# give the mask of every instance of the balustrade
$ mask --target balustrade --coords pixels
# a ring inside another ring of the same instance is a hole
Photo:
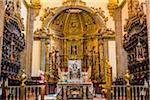
[[[19,90],[22,88],[19,86],[11,86],[5,87],[5,90],[4,90],[6,94],[4,95],[6,96],[3,96],[4,99],[9,100],[20,100],[20,93],[23,92],[23,100],[30,100],[28,99],[37,100],[41,100],[41,90],[42,86],[45,86],[43,85],[33,85],[35,86],[29,85],[31,86],[26,86],[24,87],[24,91]]]
[[[134,85],[133,87],[132,85],[130,89],[131,93],[130,91],[131,95],[131,100],[149,100],[149,93],[150,87],[148,88],[142,85]],[[114,100],[127,100],[127,87],[124,85],[112,85],[111,90],[112,90],[111,93],[111,99]]]

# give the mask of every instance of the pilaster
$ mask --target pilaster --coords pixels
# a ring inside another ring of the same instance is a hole
[[[149,62],[150,62],[150,0],[146,0],[145,3],[146,4],[146,11],[147,11],[148,52],[149,52]],[[150,64],[150,63],[149,64]]]
[[[4,17],[5,13],[4,8],[4,2],[3,1],[5,0],[0,0],[0,77],[1,75],[1,61],[2,49],[3,39],[3,35],[4,21]]]
[[[117,76],[122,77],[124,73],[124,71],[127,67],[127,61],[126,63],[127,55],[123,48],[123,44],[122,41],[123,43],[122,37],[123,39],[122,31],[123,33],[122,28],[122,9],[121,8],[117,8],[115,14],[115,19],[114,17],[115,21],[115,26],[116,40],[116,57],[117,63],[116,61],[117,71]]]
[[[26,33],[26,45],[25,49],[26,53],[25,62],[26,60],[25,65],[25,70],[27,74],[27,75],[31,76],[32,70],[32,52],[33,48],[34,34],[33,30],[34,28],[34,23],[35,17],[37,17],[39,13],[40,8],[40,4],[37,4],[37,5],[30,3],[32,4],[28,4],[27,2],[24,2],[26,6],[27,10],[27,18]]]
[[[41,47],[40,60],[41,58],[40,65],[40,70],[44,71],[45,73],[46,64],[45,60],[46,62],[46,40],[47,39],[43,38],[39,40],[41,41]]]

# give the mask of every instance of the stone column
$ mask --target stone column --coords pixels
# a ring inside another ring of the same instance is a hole
[[[26,49],[25,47],[26,51],[25,49],[26,53],[26,63],[25,67],[26,65],[25,69],[26,73],[30,76],[31,76],[32,70],[32,52],[34,37],[33,29],[34,23],[34,19],[32,15],[34,14],[34,9],[30,8],[28,8],[27,11],[27,24],[26,28],[27,26],[26,33]]]
[[[25,60],[25,71],[27,74],[27,75],[31,76],[32,70],[32,52],[33,48],[34,34],[33,30],[34,28],[34,21],[36,16],[38,16],[40,8],[40,3],[39,5],[29,4],[26,2],[25,3],[27,10],[27,18],[26,33],[26,40],[25,55],[26,55]]]
[[[116,61],[117,71],[117,76],[122,77],[124,76],[122,75],[126,72],[124,72],[127,67],[127,54],[123,48],[123,37],[122,32],[123,34],[122,25],[122,9],[121,8],[117,8],[115,14],[114,21],[115,19],[115,26],[116,40],[116,57],[117,63]]]
[[[47,39],[43,38],[41,40],[41,46],[40,59],[41,59],[40,62],[40,70],[44,71],[45,73],[46,61],[45,63],[46,59],[46,40]]]
[[[106,79],[106,73],[107,73],[106,69],[106,65],[105,61],[109,59],[108,54],[108,39],[103,39],[103,63],[102,61],[103,65],[103,68],[101,68],[101,72],[104,74],[101,74],[105,76]]]
[[[149,63],[150,61],[150,0],[145,0],[146,7],[147,15],[147,26],[148,40],[148,45],[149,59]]]
[[[2,57],[1,59],[2,54],[2,50],[3,38],[3,34],[4,22],[4,18],[5,14],[4,9],[4,2],[3,1],[5,0],[0,0],[0,77],[1,75],[1,61]]]

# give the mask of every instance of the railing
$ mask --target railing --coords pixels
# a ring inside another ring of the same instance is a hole
[[[131,86],[130,89],[131,93],[130,91],[131,95],[131,100],[149,100],[150,98],[149,99],[150,94],[149,96],[149,91],[150,87],[149,89],[144,87],[145,86]],[[111,96],[112,100],[127,100],[127,87],[124,85],[113,85],[111,91],[112,89],[111,94]]]
[[[41,93],[47,91],[44,89],[43,91],[42,87],[44,86],[45,87],[44,85],[32,85],[28,86],[29,85],[25,86],[23,92],[22,90],[23,94],[23,100],[43,100],[42,96],[43,94]],[[144,87],[146,86],[143,86],[139,85],[141,86],[133,85],[135,86],[130,86],[130,92],[131,100],[150,100],[150,87],[148,88]],[[112,85],[111,90],[111,100],[128,100],[127,97],[127,91],[128,93],[126,85]],[[20,97],[21,91],[21,87],[19,86],[8,86],[5,90],[5,95],[4,99],[1,100],[21,100]],[[59,88],[57,88],[56,91],[56,95],[63,95],[61,91],[63,90]],[[46,95],[45,92],[44,95]]]
[[[29,99],[36,100],[41,100],[41,91],[42,85],[35,85],[33,86],[26,86],[24,87],[24,91],[22,91],[23,93],[23,100],[31,100]],[[20,86],[8,86],[5,90],[5,95],[4,98],[3,96],[4,100],[20,100],[21,88]]]

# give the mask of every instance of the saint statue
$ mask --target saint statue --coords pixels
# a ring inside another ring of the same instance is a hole
[[[137,60],[140,61],[144,59],[144,55],[143,48],[140,42],[137,44],[136,51]]]
[[[73,46],[72,44],[71,49],[71,55],[77,55],[77,46],[75,45]]]

